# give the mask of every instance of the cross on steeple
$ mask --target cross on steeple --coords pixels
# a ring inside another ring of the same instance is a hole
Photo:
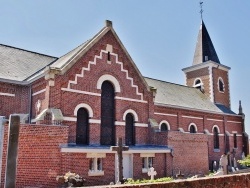
[[[109,148],[113,151],[117,151],[118,159],[118,178],[117,183],[121,182],[122,184],[123,182],[123,159],[122,152],[124,151],[128,151],[129,149],[129,147],[127,146],[123,146],[122,143],[122,138],[119,138],[117,144],[117,146],[112,146]]]
[[[201,10],[200,11],[201,16],[201,20],[203,20],[203,15],[202,17],[203,12],[203,8],[202,5],[203,7],[203,2],[201,1],[199,2]]]

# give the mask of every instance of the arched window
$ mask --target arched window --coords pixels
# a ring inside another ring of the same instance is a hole
[[[226,131],[225,134],[225,139],[226,143],[225,147],[226,153],[230,151],[230,140],[229,136],[230,138],[230,133]]]
[[[126,145],[134,145],[135,143],[135,133],[134,122],[134,118],[133,114],[129,113],[126,116],[125,123],[126,121],[125,134],[125,141]]]
[[[200,78],[196,78],[198,79],[195,79],[193,87],[194,86],[195,88],[202,89],[203,85],[203,84]]]
[[[160,127],[162,132],[167,131],[168,131],[168,127],[166,123],[162,123]]]
[[[219,149],[219,131],[217,127],[214,127],[213,133],[214,137],[214,149]]]
[[[195,85],[197,85],[201,83],[201,81],[202,80],[198,79],[195,81]]]
[[[114,145],[115,143],[115,129],[114,125],[115,111],[115,104],[114,97],[115,93],[113,85],[109,81],[105,81],[102,83],[101,90],[101,135],[100,141],[101,145]]]
[[[77,118],[76,135],[76,144],[82,144],[86,145],[89,144],[89,116],[88,111],[84,108],[79,108],[77,112]]]
[[[219,78],[218,81],[218,88],[220,92],[224,92],[225,90],[225,88],[224,83],[222,78]]]
[[[196,129],[194,125],[190,125],[190,129],[189,127],[190,133],[196,133]]]

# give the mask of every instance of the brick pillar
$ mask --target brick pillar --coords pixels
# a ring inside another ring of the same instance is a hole
[[[0,116],[0,186],[1,184],[1,179],[2,165],[2,161],[3,149],[4,135],[4,121],[5,117],[4,116]]]

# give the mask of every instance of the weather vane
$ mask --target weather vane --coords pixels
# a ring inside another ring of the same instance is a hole
[[[201,10],[200,11],[202,21],[203,19],[203,15],[202,17],[203,11],[203,2],[201,1],[199,2]]]

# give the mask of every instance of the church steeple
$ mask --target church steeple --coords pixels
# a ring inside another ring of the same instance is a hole
[[[197,41],[194,55],[193,64],[191,65],[195,65],[203,63],[208,61],[212,61],[216,63],[220,64],[220,62],[214,47],[211,39],[204,23],[202,19]]]
[[[186,85],[189,86],[194,87],[201,90],[204,94],[208,96],[212,102],[216,104],[226,106],[224,107],[230,108],[230,96],[229,83],[229,79],[228,75],[230,68],[220,63],[219,59],[216,52],[211,39],[204,23],[202,20],[199,32],[192,66],[182,69],[186,75]]]

